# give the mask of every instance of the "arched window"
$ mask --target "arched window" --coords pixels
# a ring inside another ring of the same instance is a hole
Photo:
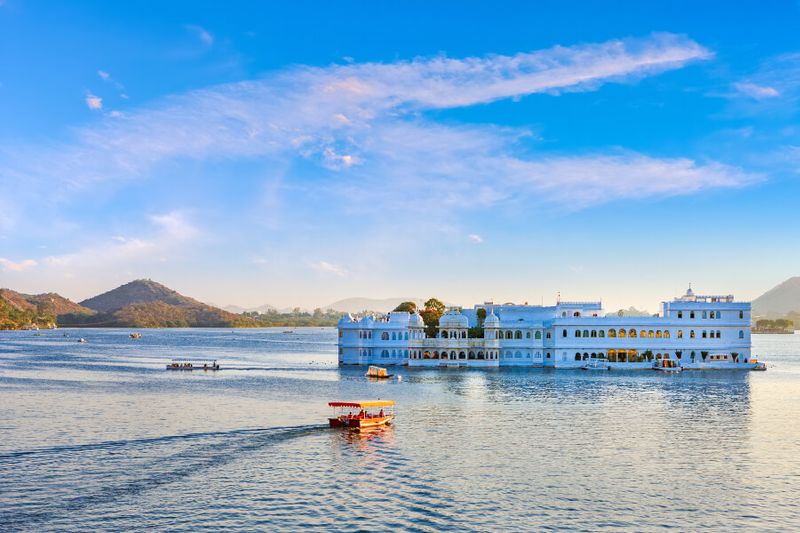
[[[657,330],[656,333],[656,338],[662,338],[662,332],[661,330]]]
[[[577,361],[581,361],[581,355],[579,352],[575,354],[575,360]]]
[[[515,358],[521,358],[522,356],[521,352],[520,351],[516,351],[515,354]]]
[[[702,313],[702,318],[705,319],[707,318],[707,313],[708,312],[704,311]]]
[[[388,357],[389,353],[388,350],[384,349],[381,353],[381,357],[385,357],[384,358]]]
[[[593,338],[597,337],[597,331],[595,330],[591,330],[590,336]]]
[[[637,333],[636,330],[632,328],[631,330],[630,328],[629,335],[627,335],[631,338],[635,338],[637,337]]]
[[[588,360],[589,356],[589,354],[588,353],[584,353],[583,356],[583,360]]]
[[[541,331],[536,331],[535,334],[535,339],[541,339]]]
[[[682,330],[678,330],[678,333],[677,338],[681,339],[683,338],[683,334]]]
[[[690,313],[690,319],[694,319],[695,317],[695,313],[696,312],[692,311]]]
[[[477,354],[477,359],[479,360],[483,360],[484,358],[484,352],[480,351]]]
[[[722,331],[718,330],[716,332],[716,337],[717,339],[721,338],[721,332]]]
[[[573,317],[580,317],[580,312],[574,312],[573,315]]]
[[[707,338],[707,334],[706,330],[703,330],[702,333],[702,338]]]
[[[743,330],[739,330],[739,339],[743,339],[744,337],[744,332]]]
[[[576,330],[575,332],[575,336],[576,338],[580,338],[581,336],[581,332],[580,330]]]
[[[506,330],[506,339],[512,339],[512,335],[513,335],[512,331],[508,330],[507,332]]]
[[[551,338],[551,332],[548,331],[546,334],[546,338],[549,339]]]
[[[515,332],[515,339],[522,339],[522,332],[518,330],[516,331]]]
[[[468,359],[472,360],[475,359],[475,353],[473,351],[469,351],[468,354]]]
[[[682,311],[678,311],[677,316],[678,319],[682,319],[683,315]]]
[[[462,331],[461,334],[461,338],[463,339],[467,338],[467,333],[466,331]]]
[[[618,333],[618,337],[621,338],[625,338],[627,334],[625,329],[623,328],[621,328]]]
[[[584,338],[588,338],[589,336],[589,331],[587,330],[583,330],[583,336]]]
[[[408,340],[409,339],[409,335],[408,332],[405,332],[404,335],[404,340]]]
[[[567,330],[565,329],[563,330],[562,331],[562,335],[563,337],[567,337]]]
[[[614,329],[610,329],[608,332],[608,337],[611,338],[616,338],[616,330]]]
[[[652,330],[648,330],[648,338],[654,338],[654,331]]]
[[[663,336],[665,337],[663,338],[670,338],[670,331],[668,330],[664,330]]]
[[[605,331],[603,330],[599,330],[598,335],[600,338],[604,338],[605,336]]]
[[[423,358],[426,359],[430,359],[431,357],[431,353],[428,351],[424,351],[423,354]],[[436,357],[438,360],[438,352],[436,352]]]
[[[389,341],[389,333],[387,332],[382,332],[381,336],[381,340],[387,341],[388,339]]]
[[[740,310],[739,313],[739,319],[743,319],[744,318],[744,314],[742,310]]]
[[[690,330],[690,338],[695,338],[695,332],[694,330]]]

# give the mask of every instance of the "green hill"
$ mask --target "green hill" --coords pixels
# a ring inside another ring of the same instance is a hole
[[[135,280],[107,292],[83,301],[81,305],[98,313],[94,316],[83,318],[71,316],[80,325],[89,325],[144,328],[149,327],[253,327],[257,325],[253,319],[241,315],[237,315],[203,303],[179,293],[163,285],[151,280]]]
[[[3,288],[0,292],[0,329],[18,329],[34,325],[41,327],[48,327],[58,322],[61,316],[72,315],[86,319],[92,316],[95,312],[55,293],[47,293],[35,295],[30,295]]]

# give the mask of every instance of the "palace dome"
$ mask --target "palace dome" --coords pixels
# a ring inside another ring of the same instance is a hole
[[[348,313],[344,315],[339,319],[338,324],[341,325],[349,323],[351,323],[354,321],[352,315]]]
[[[409,322],[409,326],[412,327],[424,327],[424,322],[421,316],[418,312],[415,312],[410,315]]]
[[[465,329],[469,328],[469,319],[458,310],[452,309],[446,312],[439,320],[439,329]]]
[[[500,328],[500,321],[498,317],[492,312],[488,315],[487,315],[484,321],[484,328]]]

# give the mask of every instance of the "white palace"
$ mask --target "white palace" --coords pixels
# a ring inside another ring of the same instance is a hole
[[[750,328],[751,306],[749,302],[736,302],[732,296],[696,296],[690,288],[685,295],[663,303],[661,314],[645,317],[623,316],[605,316],[601,302],[573,302],[559,301],[553,306],[484,303],[469,309],[450,308],[441,316],[435,337],[426,336],[424,323],[419,313],[392,312],[385,316],[342,317],[338,324],[339,338],[338,358],[341,365],[406,365],[416,367],[458,366],[477,367],[515,366],[577,368],[594,359],[607,359],[612,368],[651,368],[657,360],[670,359],[683,369],[722,368],[752,368]],[[477,325],[480,308],[486,311],[482,338],[469,338],[468,329]]]

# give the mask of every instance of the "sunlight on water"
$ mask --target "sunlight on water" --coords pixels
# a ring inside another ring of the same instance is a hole
[[[767,372],[684,372],[675,376],[645,371],[580,372],[547,369],[435,370],[398,369],[403,381],[366,381],[363,368],[337,368],[335,330],[310,328],[286,335],[277,330],[148,330],[140,340],[129,339],[126,330],[53,331],[36,338],[29,332],[0,332],[0,530],[117,530],[352,529],[475,530],[564,528],[580,530],[611,529],[798,529],[800,525],[794,502],[800,479],[800,336],[754,336],[754,351],[771,366]],[[398,401],[397,425],[363,434],[327,430],[328,400],[390,397]],[[218,372],[167,372],[163,366],[173,357],[217,358],[224,368]]]

